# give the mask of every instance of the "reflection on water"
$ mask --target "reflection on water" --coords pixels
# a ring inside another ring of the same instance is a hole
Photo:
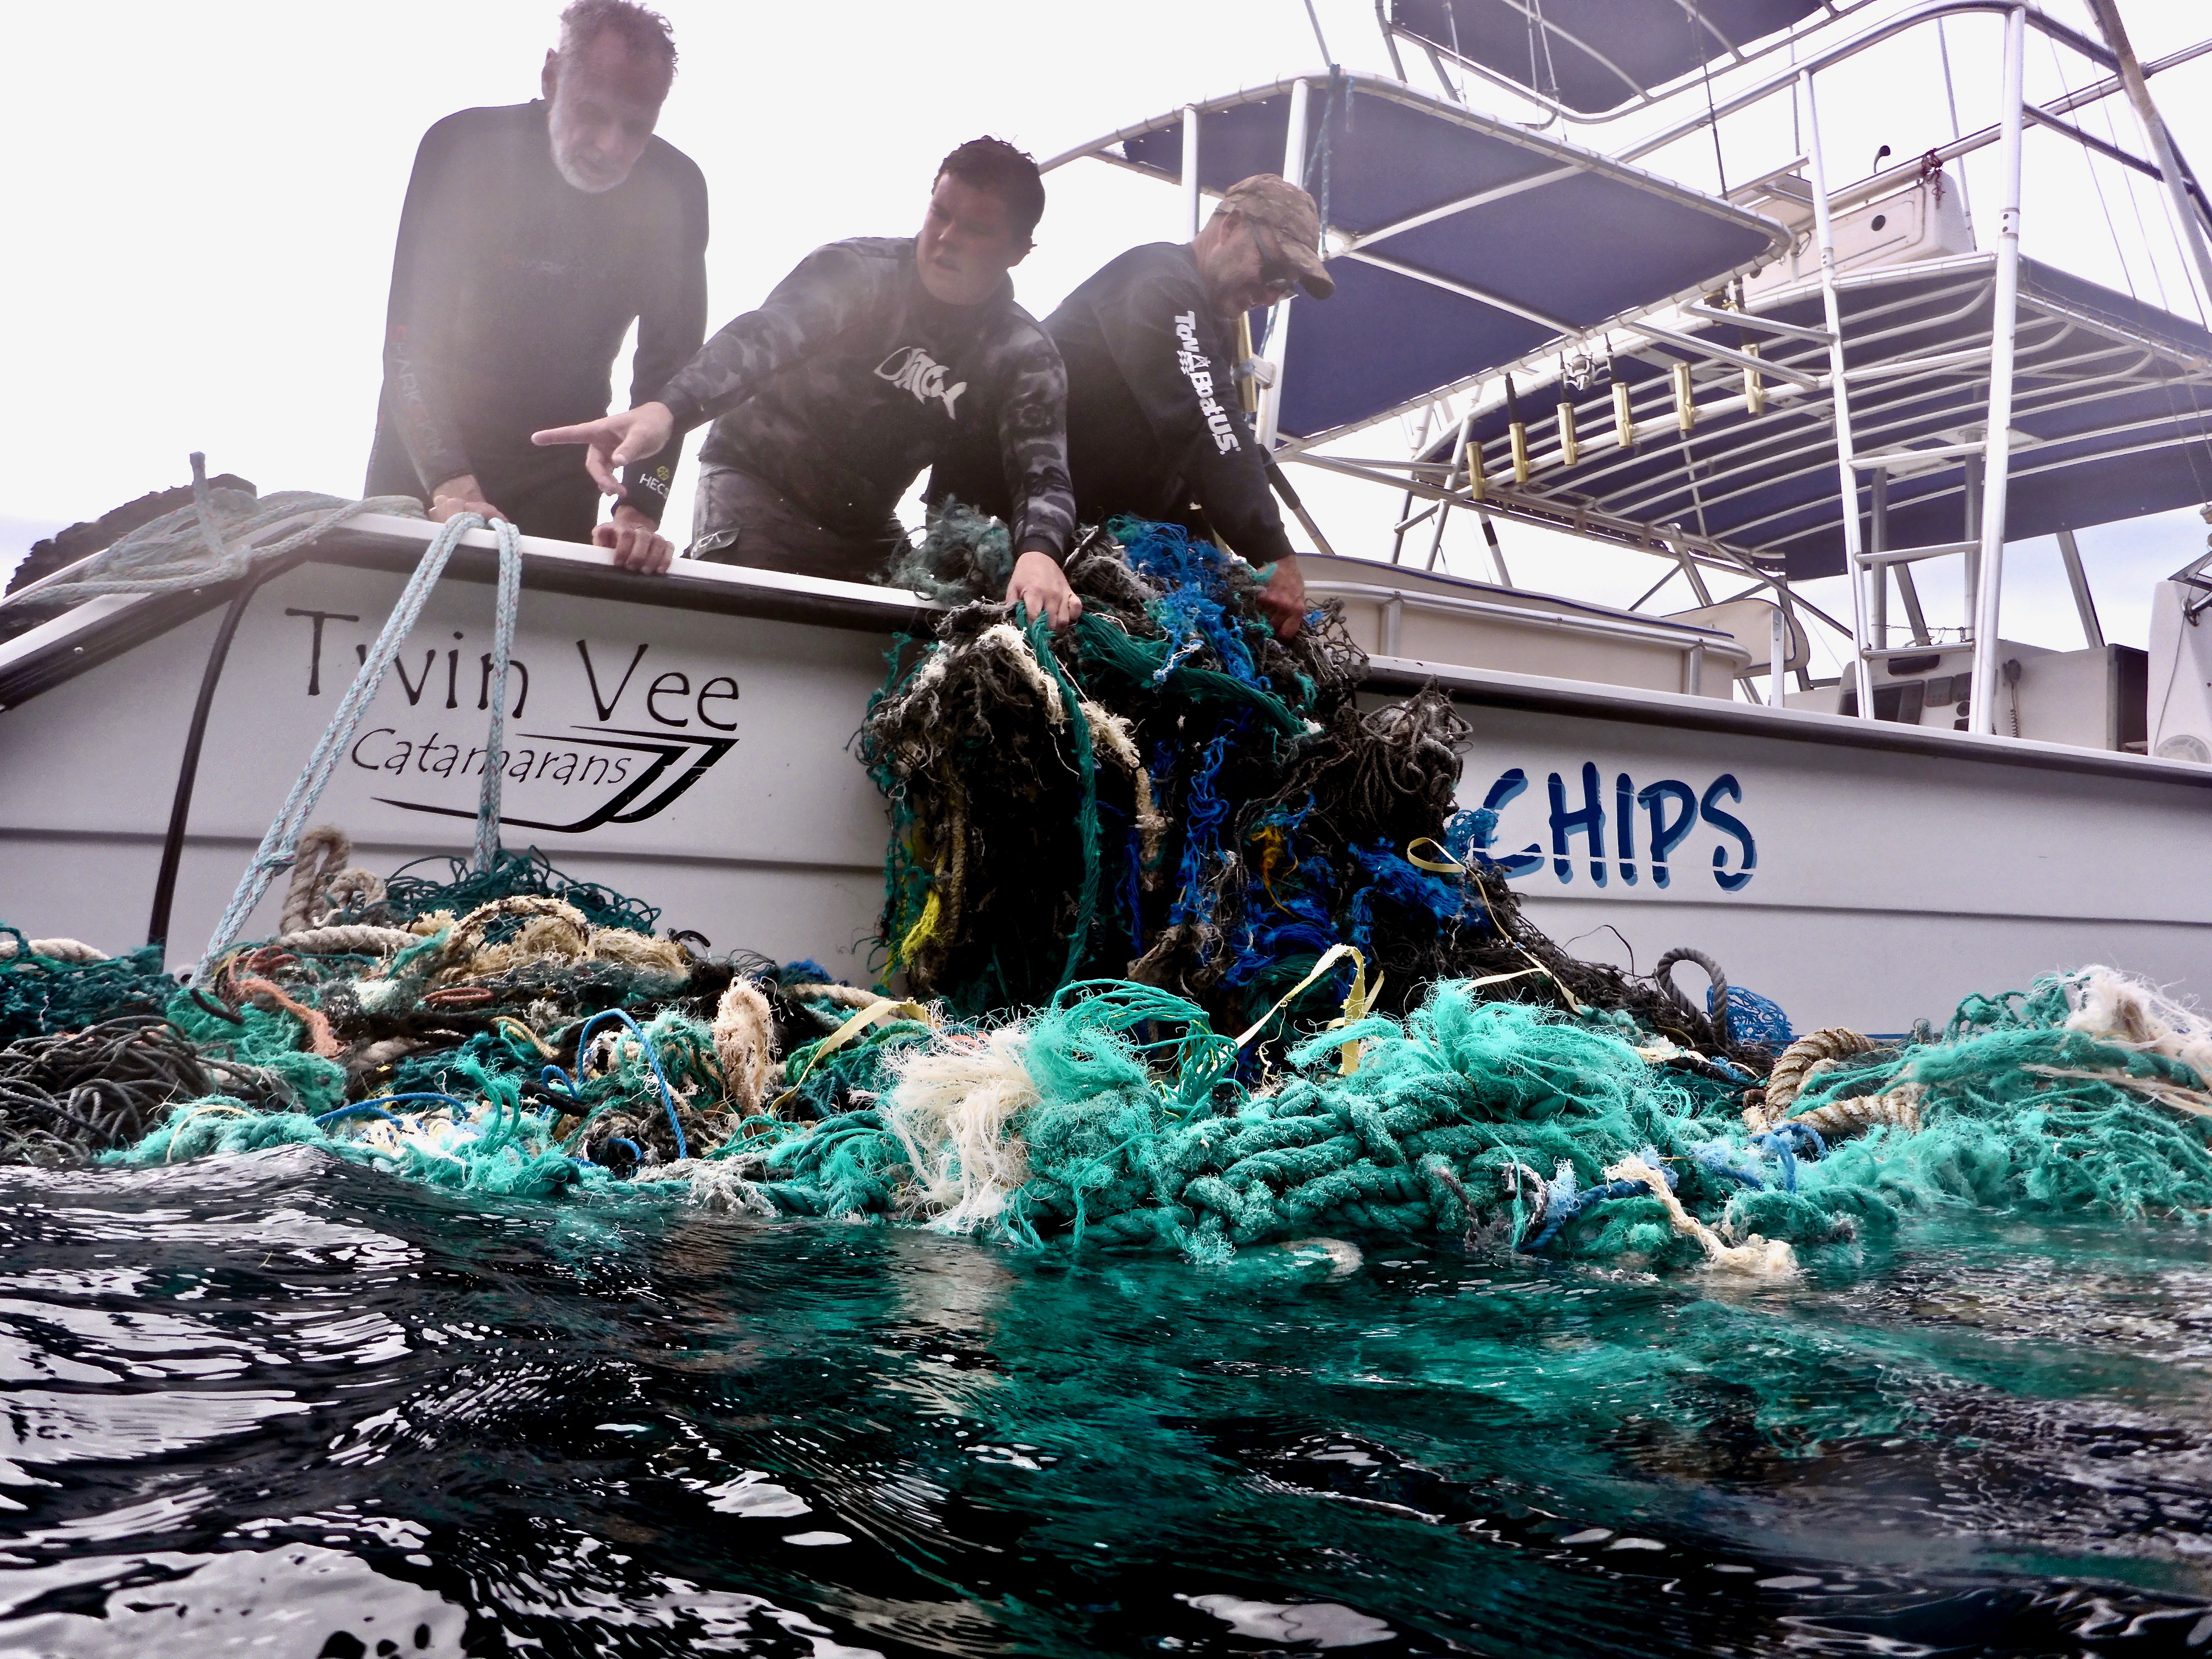
[[[453,1653],[1204,1653],[1881,1654],[2212,1653],[2212,1269],[2188,1230],[1955,1222],[1783,1286],[1747,1289],[1416,1248],[1261,1258],[1216,1273],[1153,1260],[1041,1261],[907,1231],[670,1214],[614,1203],[479,1208],[296,1150],[132,1175],[0,1172],[0,1654],[251,1653],[309,1658]]]

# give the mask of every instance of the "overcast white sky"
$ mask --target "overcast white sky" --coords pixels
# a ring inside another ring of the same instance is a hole
[[[186,477],[190,449],[262,486],[358,493],[370,434],[392,234],[415,146],[425,126],[455,108],[531,98],[561,0],[381,0],[380,4],[0,3],[8,36],[7,107],[18,160],[9,181],[0,374],[0,573],[40,534]],[[659,131],[702,164],[713,193],[710,324],[751,306],[810,247],[844,235],[910,232],[941,155],[985,131],[1047,155],[1165,108],[1322,64],[1300,0],[1123,0],[1110,8],[982,0],[851,0],[835,9],[666,0],[684,61]],[[2025,241],[2030,253],[2195,315],[2154,191],[2104,165],[2094,182],[2069,145],[2032,135]],[[1036,254],[1016,274],[1020,297],[1039,316],[1105,258],[1132,243],[1178,235],[1176,192],[1088,161],[1054,174]],[[1939,64],[1922,43],[1823,81],[1823,112],[1836,181],[1863,173],[1880,143],[1907,155],[1951,136]],[[2204,526],[2186,514],[2083,532],[2111,638],[2142,644],[2150,584],[2203,546]],[[1603,554],[1508,526],[1503,533],[1522,584],[1625,603],[1659,573],[1648,559]],[[2012,554],[2006,634],[2063,647],[2081,643],[2054,552],[2031,544]],[[1308,497],[1340,551],[1385,556],[1396,496],[1301,471]],[[2154,82],[2182,147],[2212,177],[2212,58]],[[1949,28],[1965,126],[1992,118],[1996,22],[1971,18]],[[2212,30],[2203,0],[2121,0],[2145,59]],[[1348,67],[1386,70],[1370,0],[1318,0],[1331,53]],[[1726,165],[1737,179],[1790,156],[1785,104],[1765,126],[1732,132]],[[2045,98],[2091,74],[2032,43],[2029,94]],[[1704,188],[1715,183],[1710,138],[1645,162]],[[2121,100],[2081,117],[2099,134],[2141,144]],[[1483,574],[1474,526],[1462,517],[1447,542],[1447,562]],[[1973,201],[1994,196],[1993,149],[1969,167]],[[1368,453],[1403,451],[1389,428],[1356,441]],[[2052,0],[2054,12],[2087,28],[2078,0]],[[671,523],[688,522],[688,468]],[[1510,113],[1502,96],[1478,88],[1476,101]]]

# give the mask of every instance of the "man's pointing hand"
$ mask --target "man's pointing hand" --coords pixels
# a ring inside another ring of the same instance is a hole
[[[590,422],[533,432],[532,443],[538,446],[587,445],[585,459],[587,471],[603,493],[614,495],[623,491],[615,468],[658,454],[674,434],[674,417],[666,404],[652,402]]]

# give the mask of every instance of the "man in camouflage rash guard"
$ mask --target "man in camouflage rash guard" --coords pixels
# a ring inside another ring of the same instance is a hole
[[[536,434],[539,443],[587,443],[587,465],[604,489],[632,450],[647,453],[670,434],[712,418],[695,509],[693,556],[851,580],[877,580],[903,538],[893,509],[921,471],[956,450],[996,450],[1017,562],[1006,599],[1066,627],[1081,610],[1060,570],[1074,520],[1064,435],[1066,383],[1059,355],[1041,327],[1014,301],[1007,270],[1025,255],[1044,195],[1032,161],[1000,141],[981,138],[955,150],[940,168],[921,234],[912,240],[861,238],[830,244],[807,256],[757,309],[730,322],[651,401],[620,416]]]

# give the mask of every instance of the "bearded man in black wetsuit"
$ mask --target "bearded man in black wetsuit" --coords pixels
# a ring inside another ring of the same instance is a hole
[[[632,398],[656,390],[696,350],[704,336],[707,188],[696,166],[652,132],[674,75],[675,49],[665,19],[626,0],[576,0],[562,13],[561,44],[545,58],[542,101],[459,112],[432,126],[419,149],[400,223],[388,313],[384,384],[366,492],[415,495],[439,522],[465,510],[507,519],[528,534],[611,547],[624,565],[664,568],[672,550],[657,530],[681,447],[675,439],[632,460],[608,523],[598,523],[600,494],[577,468],[531,444],[532,430],[605,412],[613,364],[633,320],[638,327]]]
[[[1016,556],[1006,600],[1065,629],[1082,609],[1060,569],[1074,520],[1066,461],[1064,371],[1051,340],[1014,301],[1008,271],[1026,256],[1045,196],[1033,160],[997,139],[963,143],[941,163],[917,237],[857,238],[817,248],[777,286],[760,308],[732,320],[650,400],[619,415],[536,434],[542,445],[586,444],[586,467],[604,489],[617,489],[613,468],[672,447],[688,427],[715,422],[702,451],[691,555],[743,565],[859,581],[877,580],[904,538],[893,508],[920,472],[957,449],[991,456]]]
[[[1268,459],[1246,421],[1236,392],[1231,340],[1240,313],[1288,297],[1296,287],[1324,300],[1334,290],[1320,254],[1321,222],[1310,195],[1276,175],[1259,173],[1232,185],[1193,243],[1144,245],[1116,257],[1076,289],[1045,321],[1069,374],[1068,433],[1071,470],[1081,521],[1099,523],[1120,514],[1181,523],[1216,532],[1231,550],[1268,572],[1256,598],[1286,638],[1304,623],[1304,586],[1267,477]]]

